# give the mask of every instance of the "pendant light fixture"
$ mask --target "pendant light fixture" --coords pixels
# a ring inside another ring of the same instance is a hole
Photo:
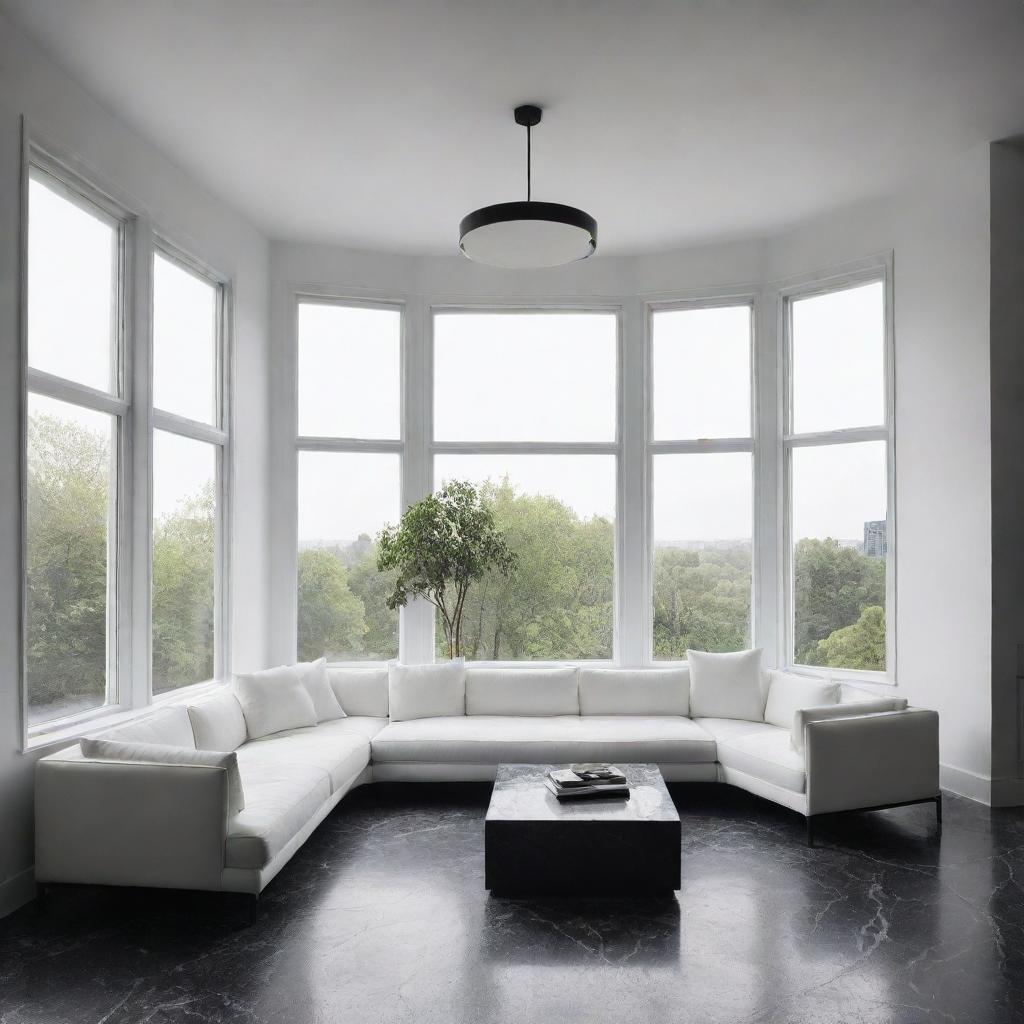
[[[545,268],[571,263],[591,256],[597,248],[597,224],[595,219],[580,209],[566,205],[532,200],[531,161],[531,131],[542,119],[541,107],[524,104],[514,109],[515,122],[527,128],[527,201],[501,203],[478,209],[464,217],[460,225],[460,249],[467,257],[475,261],[507,269]]]

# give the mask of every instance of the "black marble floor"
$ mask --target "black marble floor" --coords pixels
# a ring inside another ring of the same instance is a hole
[[[933,839],[934,812],[926,806],[828,820],[814,849],[805,847],[802,818],[733,789],[714,786],[671,786],[683,823],[683,889],[671,900],[493,900],[483,888],[483,817],[490,787],[377,785],[349,795],[266,891],[256,923],[246,928],[243,908],[209,895],[78,889],[58,891],[42,914],[28,906],[0,923],[0,1022],[7,1024],[183,1022],[442,1022],[446,1024],[631,1022],[964,1022],[1024,1021],[1024,810],[994,811],[947,796],[942,842]]]

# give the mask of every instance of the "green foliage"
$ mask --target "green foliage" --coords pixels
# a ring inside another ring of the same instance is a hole
[[[349,658],[363,651],[367,631],[363,602],[350,591],[348,571],[339,557],[329,549],[311,548],[300,552],[298,562],[298,606],[300,610],[298,626],[298,655],[301,660],[311,660],[336,652],[344,652]]]
[[[385,529],[376,545],[365,533],[349,545],[306,549],[298,554],[299,657],[388,658],[398,655],[398,608],[415,594],[445,601],[450,629],[439,611],[443,646],[473,659],[580,659],[612,657],[614,527],[605,517],[582,518],[553,496],[520,493],[506,479],[480,487],[456,483],[409,510],[399,526]],[[30,707],[102,703],[106,686],[109,438],[62,418],[35,414],[28,420],[27,657]],[[159,691],[213,676],[215,494],[209,486],[155,525],[153,548],[153,687]],[[805,664],[877,670],[885,666],[885,563],[831,539],[799,541],[794,552],[797,660]],[[699,550],[665,547],[654,551],[654,641],[656,658],[680,658],[687,648],[734,650],[749,644],[751,551],[749,544]]]
[[[216,496],[211,481],[197,494],[183,501],[172,514],[155,523],[153,542],[152,637],[153,691],[160,692],[214,677],[214,633]]]
[[[38,414],[28,419],[27,538],[27,667],[30,704],[37,706],[60,700],[66,702],[84,701],[93,706],[103,703],[106,687],[107,559],[109,439],[62,418]]]
[[[489,481],[481,487],[481,499],[492,511],[496,527],[502,532],[516,558],[516,573],[509,575],[495,569],[485,575],[466,603],[463,651],[469,659],[496,660],[587,658],[608,658],[612,657],[614,532],[612,522],[600,516],[583,521],[570,507],[550,496],[517,493],[506,477],[499,485]]]
[[[885,666],[885,617],[883,608],[877,605],[864,608],[859,618],[855,623],[837,630],[818,643],[817,651],[819,659],[818,664],[856,669],[879,669]]]
[[[795,645],[797,663],[803,664],[884,669],[884,643],[878,659],[867,665],[849,666],[833,659],[841,657],[837,650],[827,655],[819,644],[835,632],[858,622],[863,610],[870,606],[885,607],[885,560],[865,556],[854,548],[841,546],[837,540],[828,539],[802,539],[795,545],[794,556]]]
[[[667,546],[656,548],[654,554],[654,651],[656,659],[684,659],[687,648],[716,652],[733,651],[749,646],[751,578],[751,549],[749,543],[738,543],[728,547],[693,550]]]
[[[459,657],[462,649],[462,626],[467,594],[472,583],[493,572],[508,578],[516,568],[517,560],[497,526],[492,508],[482,502],[475,487],[467,482],[452,481],[440,490],[408,508],[397,527],[387,525],[378,537],[378,569],[395,573],[393,586],[385,604],[391,609],[402,607],[413,597],[422,597],[434,604],[441,615],[449,657]]]

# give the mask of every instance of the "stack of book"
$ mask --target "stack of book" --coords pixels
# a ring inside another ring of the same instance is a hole
[[[628,782],[623,772],[613,765],[588,763],[573,765],[568,768],[549,771],[545,783],[546,787],[560,800],[609,797],[623,797],[628,799],[630,794]]]

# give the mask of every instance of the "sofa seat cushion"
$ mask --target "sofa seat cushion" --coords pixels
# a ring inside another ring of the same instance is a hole
[[[674,716],[645,717],[637,716],[556,716],[552,717],[464,716],[393,722],[372,739],[372,753],[374,762],[397,762],[495,764],[503,762],[542,763],[567,763],[587,761],[679,763],[706,763],[716,761],[715,740],[691,720]]]
[[[718,742],[718,759],[721,764],[796,793],[804,793],[806,786],[806,775],[803,755],[794,750],[790,742],[790,730],[767,725],[763,729]]]
[[[352,717],[327,722],[315,727],[290,730],[246,743],[236,752],[243,775],[246,767],[267,764],[300,765],[318,770],[330,780],[330,793],[348,787],[351,782],[369,763],[370,752],[369,739],[379,729],[366,724],[368,720]]]
[[[248,743],[237,751],[246,803],[245,809],[229,822],[225,848],[225,866],[231,868],[263,869],[309,821],[331,794],[330,778],[322,769],[306,764],[292,764],[278,757],[244,757],[245,752],[258,744]]]
[[[704,717],[698,717],[693,720],[719,743],[728,742],[743,736],[758,733],[763,733],[775,727],[762,722],[760,723],[747,720]]]

